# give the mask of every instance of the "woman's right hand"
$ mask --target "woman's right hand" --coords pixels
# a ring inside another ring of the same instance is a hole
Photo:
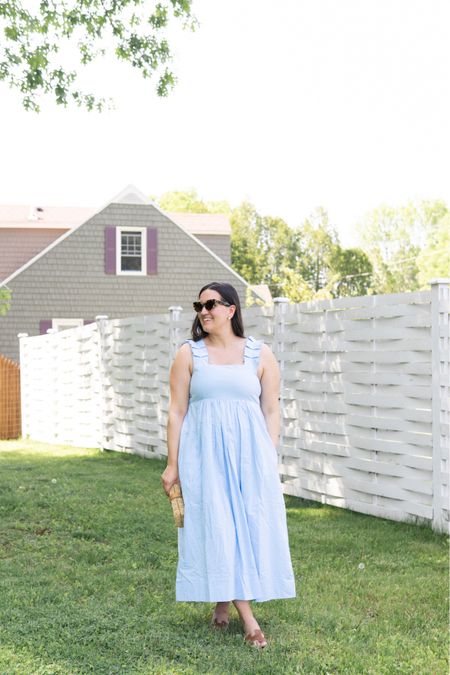
[[[174,484],[179,482],[178,468],[174,466],[168,465],[162,474],[161,479],[165,493],[168,495],[171,489]]]

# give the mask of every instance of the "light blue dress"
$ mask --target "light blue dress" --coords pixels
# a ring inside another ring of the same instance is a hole
[[[179,448],[179,475],[185,504],[184,527],[178,530],[178,562],[176,584],[176,601],[218,602],[237,599],[263,601],[278,598],[295,597],[295,582],[290,557],[285,507],[277,467],[277,452],[268,433],[260,405],[261,386],[257,373],[261,344],[250,337],[246,340],[244,365],[209,365],[207,348],[203,340],[196,342],[189,340],[193,357],[193,372],[190,385],[189,407],[182,425]]]

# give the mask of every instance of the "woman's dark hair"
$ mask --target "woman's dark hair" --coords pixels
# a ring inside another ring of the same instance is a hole
[[[236,310],[231,320],[232,329],[235,335],[239,337],[244,337],[244,329],[241,310],[240,302],[238,294],[235,288],[231,284],[220,282],[211,282],[203,287],[197,296],[200,297],[203,292],[208,289],[218,292],[222,300],[236,306]],[[198,341],[207,336],[208,334],[202,327],[198,315],[195,316],[191,330],[192,337],[194,341]]]

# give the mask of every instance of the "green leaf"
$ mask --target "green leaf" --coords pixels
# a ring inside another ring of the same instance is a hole
[[[8,26],[4,28],[4,33],[7,38],[13,40],[13,41],[17,41],[19,34],[17,27],[13,26]]]
[[[4,41],[0,43],[0,79],[5,80],[22,95],[23,105],[28,110],[39,110],[38,98],[47,93],[51,93],[56,103],[66,105],[69,100],[90,110],[105,108],[105,100],[94,93],[85,94],[75,86],[76,74],[62,59],[61,54],[71,52],[65,48],[74,42],[78,48],[80,65],[91,63],[97,56],[108,53],[139,71],[144,78],[154,76],[156,80],[156,91],[159,96],[167,96],[176,83],[175,74],[165,66],[171,58],[170,46],[163,33],[171,21],[193,22],[190,0],[164,0],[149,8],[147,0],[108,0],[106,5],[98,0],[73,0],[69,7],[64,3],[42,0],[31,8],[25,0],[11,0],[11,2],[0,2],[0,15],[3,19]],[[109,36],[110,40],[105,44],[104,36]],[[16,49],[9,49],[8,45],[17,45]]]

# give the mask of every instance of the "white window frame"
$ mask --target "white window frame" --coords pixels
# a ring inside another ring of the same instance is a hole
[[[84,319],[62,318],[52,318],[52,329],[59,331],[67,329],[84,325]]]
[[[135,276],[146,276],[147,272],[147,227],[130,227],[116,227],[116,275]],[[141,270],[129,271],[123,271],[121,268],[121,234],[124,232],[139,232],[142,234],[141,241],[142,249],[141,266]]]

